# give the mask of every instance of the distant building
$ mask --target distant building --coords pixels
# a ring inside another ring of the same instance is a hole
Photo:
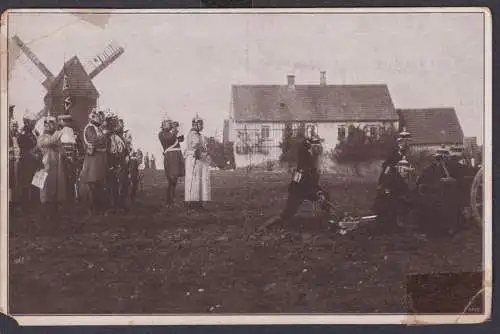
[[[54,117],[64,113],[64,97],[63,90],[64,73],[65,71],[68,79],[69,92],[72,102],[71,114],[75,123],[78,128],[82,129],[88,121],[88,114],[92,107],[96,107],[99,94],[90,77],[85,70],[79,59],[75,56],[68,60],[61,71],[54,80],[47,93],[44,98],[45,106],[43,113],[44,116],[48,109]]]
[[[361,127],[371,136],[378,136],[382,129],[386,129],[390,127],[398,128],[398,115],[394,107],[387,85],[383,84],[353,85],[326,85],[326,72],[321,72],[319,84],[313,85],[301,85],[295,83],[295,76],[287,75],[287,85],[232,85],[230,120],[224,121],[224,141],[234,142],[235,158],[236,166],[246,166],[272,160],[278,160],[282,152],[280,146],[286,124],[290,124],[294,132],[301,125],[314,126],[317,134],[324,140],[325,151],[332,149],[347,136],[348,128],[352,126]]]
[[[448,149],[452,146],[457,145],[462,145],[464,142],[464,135],[458,118],[454,108],[425,108],[423,109],[398,109],[397,111],[400,117],[400,126],[405,127],[411,133],[412,137],[410,144],[414,150],[421,151],[426,150],[433,151],[439,148],[443,145]]]
[[[474,163],[481,163],[482,159],[482,147],[479,146],[477,142],[477,137],[464,137],[464,153],[468,159],[473,159]]]

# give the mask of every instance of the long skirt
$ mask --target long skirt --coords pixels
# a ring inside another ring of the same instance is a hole
[[[166,177],[170,179],[172,178],[176,178],[185,176],[185,172],[184,159],[182,155],[181,151],[168,151],[164,156],[164,169]]]
[[[107,166],[107,156],[106,152],[97,151],[92,155],[86,155],[84,161],[80,177],[81,182],[86,183],[105,181],[104,180],[106,176]]]
[[[66,194],[67,190],[66,185],[66,179],[64,165],[62,159],[62,155],[58,152],[52,151],[48,151],[44,157],[46,163],[45,170],[48,174],[44,187],[40,191],[40,199],[41,203],[63,203],[66,199]]]
[[[210,178],[209,163],[200,160],[196,160],[193,156],[187,156],[185,162],[185,202],[190,202],[211,201],[211,191]]]

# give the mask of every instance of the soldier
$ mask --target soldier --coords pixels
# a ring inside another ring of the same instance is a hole
[[[205,138],[202,134],[203,126],[203,120],[197,115],[192,121],[192,128],[189,132],[186,139],[185,166],[185,201],[190,209],[199,210],[205,210],[203,203],[211,200],[210,177],[209,167],[210,163],[210,157],[207,151],[207,143]]]
[[[129,173],[129,169],[130,155],[132,151],[131,142],[131,138],[129,135],[128,131],[125,131],[124,123],[123,119],[119,119],[117,125],[116,131],[116,135],[121,139],[124,145],[118,171],[118,204],[120,209],[127,210],[127,202],[129,191],[130,184]]]
[[[319,164],[320,157],[323,150],[320,138],[314,134],[313,129],[308,129],[305,136],[298,149],[298,154],[297,167],[288,189],[288,198],[285,209],[279,217],[272,218],[265,223],[263,228],[270,226],[281,226],[289,220],[296,214],[304,200],[315,202],[319,202],[321,208],[324,214],[330,216],[331,206],[329,202],[329,192],[321,188],[319,184],[320,173]]]
[[[143,157],[142,152],[139,148],[138,150],[132,152],[130,156],[129,169],[129,175],[131,184],[130,199],[131,203],[135,203],[138,186],[140,181],[140,177],[139,166],[141,165]]]
[[[444,145],[433,154],[435,161],[423,171],[421,176],[417,181],[418,197],[417,208],[418,221],[421,222],[420,227],[425,234],[443,235],[456,233],[460,228],[464,222],[464,205],[468,202],[469,190],[466,185],[464,166],[460,165],[458,161],[461,160],[461,156],[455,152],[450,154],[450,150],[446,149]]]
[[[402,223],[402,219],[408,214],[411,203],[407,172],[410,168],[407,157],[411,135],[406,129],[402,130],[397,138],[398,144],[382,165],[382,171],[379,177],[377,191],[373,211],[377,216],[377,220],[383,224],[385,231],[397,230]]]
[[[39,199],[40,199],[39,189],[32,185],[32,179],[37,170],[43,167],[41,157],[41,153],[37,145],[37,141],[39,134],[35,128],[36,122],[36,116],[27,110],[26,111],[23,117],[23,127],[18,137],[18,142],[20,151],[20,155],[18,163],[18,176],[21,204],[25,210],[30,210],[36,205],[40,203]]]
[[[169,118],[162,121],[160,133],[157,135],[162,146],[164,158],[164,171],[168,182],[166,198],[167,206],[172,206],[174,202],[176,185],[179,177],[185,176],[185,171],[184,160],[182,155],[180,143],[184,141],[184,136],[178,134],[178,122],[172,122]]]
[[[18,141],[18,134],[19,136],[18,128],[18,124],[16,120],[12,119],[10,122],[9,141],[9,146],[8,150],[9,156],[9,200],[11,209],[16,209],[17,199],[17,191],[16,193],[17,185],[17,181],[18,171],[17,171],[20,152]]]
[[[77,196],[76,190],[77,190],[76,184],[77,182],[77,148],[76,135],[71,123],[72,119],[72,115],[58,115],[59,127],[62,133],[60,140],[64,151],[63,159],[63,163],[65,171],[66,183],[67,188],[66,193],[68,204],[75,204]]]
[[[102,210],[103,191],[107,167],[107,138],[101,126],[104,121],[103,116],[94,108],[89,115],[89,121],[83,131],[83,139],[85,143],[85,156],[80,176],[81,182],[87,184],[89,189],[90,205],[89,211],[92,214]]]
[[[49,222],[55,220],[58,216],[59,207],[65,203],[67,199],[67,191],[64,161],[65,150],[61,141],[63,130],[57,130],[57,121],[55,117],[51,116],[47,116],[44,121],[44,132],[38,139],[38,143],[43,155],[43,170],[48,174],[44,186],[40,191],[40,201],[44,207],[44,213],[46,218]]]

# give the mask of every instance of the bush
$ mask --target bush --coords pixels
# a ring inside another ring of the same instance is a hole
[[[368,136],[359,126],[357,127],[349,126],[347,138],[339,142],[330,154],[332,160],[341,165],[343,164],[350,165],[354,168],[356,175],[360,173],[359,168],[362,163],[366,163],[387,158],[389,153],[397,144],[397,131],[392,127],[388,129],[378,128],[379,134],[378,138]]]
[[[208,139],[207,147],[208,153],[211,158],[212,162],[211,163],[211,167],[215,167],[221,169],[235,169],[235,161],[233,147],[233,143],[226,143],[224,144],[216,140],[216,139],[212,137]]]
[[[282,141],[280,145],[282,152],[280,156],[280,162],[291,164],[297,163],[298,151],[299,145],[301,145],[305,137],[305,124],[300,124],[297,130],[297,134],[294,135],[292,127],[292,123],[286,123],[284,128]]]

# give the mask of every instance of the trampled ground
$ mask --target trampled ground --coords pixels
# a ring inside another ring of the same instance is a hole
[[[274,230],[264,233],[256,231],[260,224],[283,209],[289,176],[270,172],[212,172],[213,202],[208,205],[209,213],[187,215],[182,203],[170,211],[163,206],[165,183],[162,171],[146,173],[144,189],[135,207],[126,215],[102,216],[83,221],[81,212],[65,216],[57,229],[39,227],[35,215],[24,215],[10,219],[10,314],[65,313],[262,313],[405,312],[406,276],[411,273],[472,271],[481,269],[481,231],[472,227],[456,236],[439,242],[419,239],[411,232],[396,235],[376,234],[361,230],[342,236],[324,220],[311,216],[311,204],[305,203],[300,213],[285,231]],[[368,211],[373,199],[375,185],[373,181],[349,179],[328,175],[322,178],[329,186],[334,202],[345,211],[362,214]],[[177,198],[182,199],[183,190],[179,189]]]

